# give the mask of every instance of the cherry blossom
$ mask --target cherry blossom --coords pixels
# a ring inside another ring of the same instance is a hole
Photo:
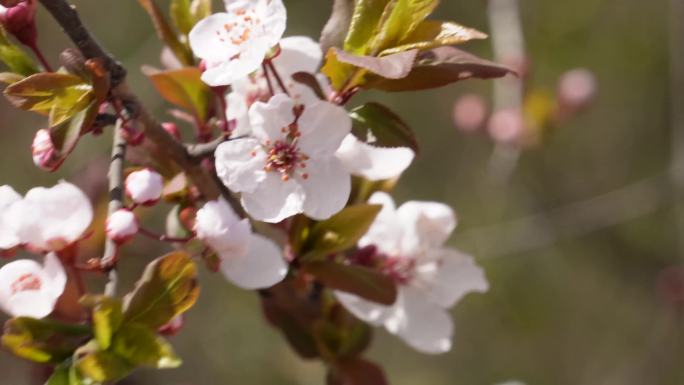
[[[345,136],[351,132],[351,120],[344,109],[327,102],[319,101],[295,108],[295,101],[284,94],[277,94],[266,103],[257,102],[252,105],[249,113],[253,137],[229,141],[220,145],[216,152],[216,164],[217,174],[228,188],[241,193],[241,202],[246,211],[257,220],[275,223],[302,212],[314,219],[326,219],[341,210],[349,197],[351,186],[350,175],[335,154]]]
[[[108,237],[118,243],[123,243],[129,240],[139,232],[139,223],[135,215],[131,210],[125,209],[119,209],[109,216],[106,222],[106,233]]]
[[[409,167],[415,156],[414,152],[411,149],[403,147],[389,148],[377,147],[359,140],[352,134],[346,136],[336,154],[350,174],[364,178],[373,181],[391,179],[399,176]]]
[[[47,317],[53,310],[58,299],[64,291],[67,278],[64,268],[55,253],[46,254],[43,266],[32,260],[25,259],[13,261],[0,268],[0,308],[9,315],[16,317],[23,316],[37,318]]]
[[[22,244],[26,244],[34,249],[44,251],[58,251],[81,239],[92,222],[93,212],[91,204],[87,196],[75,185],[63,181],[51,188],[38,187],[30,190],[23,199],[12,204],[6,214],[5,220],[12,225]]]
[[[146,205],[151,205],[157,202],[160,198],[162,194],[164,186],[164,181],[162,176],[156,172],[149,169],[144,169],[130,173],[125,182],[125,189],[128,196],[136,203]]]
[[[197,213],[195,229],[198,238],[202,240],[222,258],[221,271],[228,280],[240,287],[246,289],[256,289],[270,287],[284,279],[287,273],[288,267],[279,248],[270,240],[260,235],[252,233],[251,227],[248,219],[240,219],[230,206],[223,200],[207,202]]]
[[[22,197],[11,187],[5,185],[0,187],[0,250],[4,250],[11,249],[21,244],[21,241],[17,233],[16,228],[13,224],[11,219],[8,214],[12,206],[17,202],[21,201]]]
[[[189,35],[189,43],[195,55],[205,61],[206,69],[202,76],[202,80],[211,86],[223,86],[231,84],[236,80],[243,78],[260,67],[269,50],[278,44],[286,27],[286,10],[281,0],[225,0],[226,12],[214,14],[200,21],[192,30]]]
[[[433,354],[443,353],[450,350],[453,331],[453,324],[448,310],[469,292],[484,292],[488,290],[488,283],[481,268],[474,263],[473,258],[453,249],[443,246],[457,224],[453,211],[447,206],[439,203],[413,201],[407,202],[397,209],[391,197],[384,193],[375,193],[368,202],[384,205],[382,210],[367,233],[359,242],[359,247],[373,246],[377,247],[380,268],[395,280],[399,288],[398,297],[394,305],[386,306],[369,301],[348,293],[336,292],[336,296],[345,307],[359,318],[374,325],[383,325],[391,333],[397,335],[418,351]]]

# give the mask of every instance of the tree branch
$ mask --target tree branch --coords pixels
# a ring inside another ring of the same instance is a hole
[[[124,207],[124,166],[127,144],[124,138],[122,127],[123,122],[120,118],[114,127],[113,136],[112,153],[108,175],[110,200],[108,207],[108,217],[118,210]],[[104,255],[99,263],[108,270],[108,282],[105,287],[105,295],[110,296],[114,296],[116,292],[118,280],[118,274],[116,269],[116,265],[118,252],[118,245],[112,240],[107,238]]]
[[[112,83],[111,97],[120,100],[132,110],[132,117],[142,124],[147,139],[151,140],[172,160],[181,167],[188,176],[197,186],[206,199],[216,199],[221,195],[221,191],[208,171],[203,168],[189,155],[184,146],[167,133],[159,123],[152,116],[137,97],[130,90],[125,81],[126,70],[112,56],[105,51],[83,25],[74,7],[65,0],[40,0],[41,4],[47,9],[64,30],[86,59],[100,58],[105,60],[107,69],[111,71]]]

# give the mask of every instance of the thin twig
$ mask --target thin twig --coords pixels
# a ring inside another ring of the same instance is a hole
[[[139,234],[149,238],[155,240],[162,242],[175,243],[187,243],[191,241],[196,238],[194,236],[181,238],[179,237],[173,237],[163,234],[158,233],[143,227],[139,227]]]
[[[108,175],[110,200],[108,207],[108,217],[118,210],[124,207],[124,164],[127,144],[124,137],[122,128],[123,120],[119,119],[114,127],[113,136],[112,153]],[[116,265],[118,257],[118,245],[112,240],[108,238],[105,245],[105,251],[100,264],[108,271],[108,282],[105,287],[105,295],[110,296],[116,295],[118,276],[116,269]]]
[[[218,146],[229,139],[229,134],[224,134],[208,143],[190,144],[186,144],[185,147],[190,157],[199,160],[203,159],[214,154],[215,151]],[[234,138],[230,140],[238,139],[239,138]]]
[[[284,93],[289,96],[289,91],[284,83],[284,82],[276,68],[272,60],[266,60],[266,64],[271,71],[271,72],[276,80],[283,93]]]

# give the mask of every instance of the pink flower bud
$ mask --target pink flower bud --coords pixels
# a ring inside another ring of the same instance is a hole
[[[165,122],[161,124],[163,125],[162,126],[167,133],[168,133],[178,141],[181,141],[181,138],[179,130],[176,124],[172,122]]]
[[[143,170],[132,172],[126,179],[125,185],[127,194],[135,203],[148,206],[153,205],[161,198],[164,186],[164,181],[161,175],[156,172],[149,169],[143,169]]]
[[[158,330],[159,333],[166,336],[173,336],[179,333],[182,328],[183,328],[184,324],[184,319],[183,314],[175,317],[171,320],[165,324],[161,326]]]
[[[131,239],[139,231],[139,223],[134,213],[127,209],[120,209],[110,215],[106,222],[106,232],[108,237],[118,243],[124,243]]]
[[[33,0],[21,2],[0,11],[0,21],[8,32],[17,38],[21,43],[30,47],[35,47],[37,39],[37,30],[35,22],[36,5]]]
[[[55,147],[49,132],[47,129],[42,129],[37,131],[32,144],[32,157],[35,165],[44,170],[52,172],[56,170],[63,162],[65,158],[61,156],[60,152]]]
[[[491,117],[488,124],[488,131],[492,139],[497,142],[506,143],[515,143],[521,141],[525,127],[524,117],[521,111],[515,108],[507,108],[495,112]]]
[[[453,111],[453,117],[456,127],[462,131],[467,132],[473,132],[479,129],[483,124],[485,120],[487,112],[487,108],[482,97],[474,94],[469,94],[461,97],[455,103]]]
[[[565,73],[560,77],[557,90],[559,102],[562,107],[573,111],[587,106],[593,99],[596,93],[596,81],[592,72],[586,69],[574,69]]]

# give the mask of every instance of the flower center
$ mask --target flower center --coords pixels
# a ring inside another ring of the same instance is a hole
[[[267,155],[266,164],[264,170],[268,172],[276,172],[280,173],[282,180],[286,181],[295,176],[297,171],[306,168],[306,161],[310,158],[301,152],[297,146],[298,131],[295,131],[293,140],[277,141],[271,145],[267,144]],[[308,179],[308,174],[304,172],[300,175],[304,179]]]
[[[11,290],[12,294],[25,291],[34,290],[40,290],[42,285],[40,277],[32,273],[28,273],[21,276],[11,284]]]
[[[414,258],[393,257],[385,258],[381,271],[395,281],[401,284],[407,284],[414,276],[415,262]]]
[[[223,43],[240,46],[252,37],[254,30],[261,24],[261,20],[257,15],[255,9],[242,9],[234,12],[232,15],[235,21],[225,24],[220,28],[215,31],[218,39]]]

